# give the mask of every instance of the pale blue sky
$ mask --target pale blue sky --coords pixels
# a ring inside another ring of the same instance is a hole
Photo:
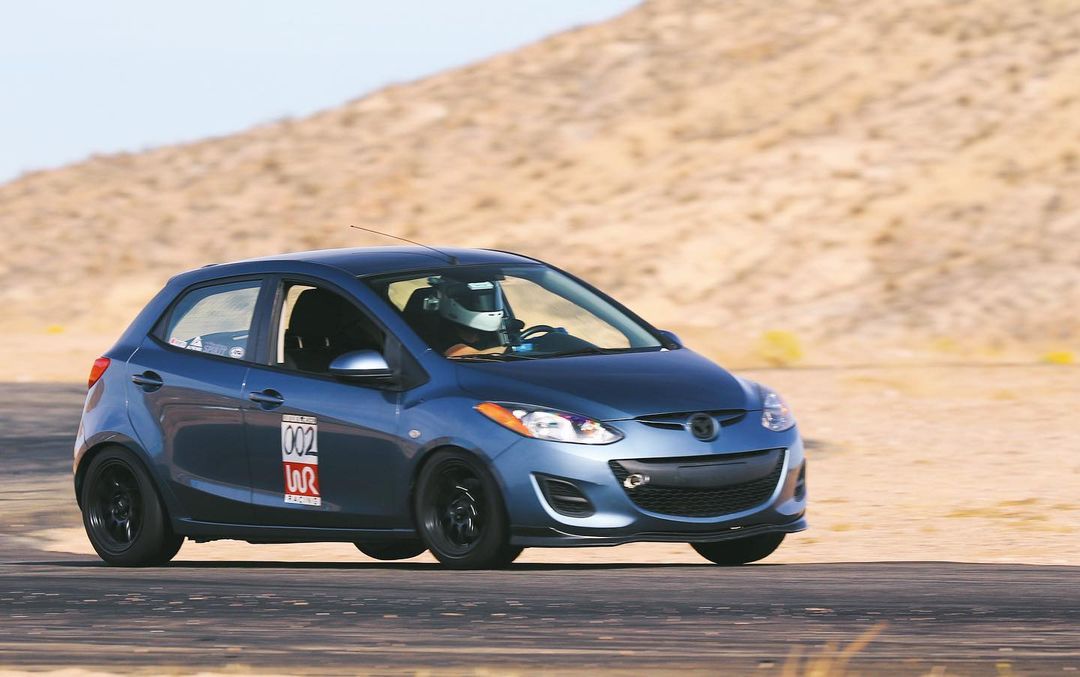
[[[0,183],[28,170],[55,167],[97,153],[127,151],[232,132],[281,117],[302,115],[349,100],[388,83],[406,81],[510,49],[567,28],[610,18],[637,4],[637,0],[300,0],[189,0],[182,2],[139,0],[0,0]]]

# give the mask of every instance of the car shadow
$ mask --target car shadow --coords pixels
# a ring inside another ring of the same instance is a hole
[[[996,569],[1000,570],[1040,568],[1080,571],[1080,567],[1065,565],[1038,565],[1019,563],[976,563],[934,560],[798,563],[774,563],[762,562],[741,566],[718,566],[705,561],[698,563],[651,563],[629,562],[565,563],[518,563],[504,569],[492,570],[460,571],[449,569],[438,563],[401,561],[393,562],[299,562],[255,560],[186,561],[181,560],[155,567],[141,567],[144,571],[189,569],[194,570],[216,569],[253,570],[285,569],[304,570],[388,570],[445,572],[458,574],[479,573],[521,573],[579,571],[610,571],[615,570],[666,571],[714,569],[729,571],[759,571],[767,569],[818,571],[834,571],[840,569],[856,568],[861,571],[878,568],[885,569],[906,568],[910,570],[925,569],[961,568]],[[7,565],[88,569],[118,569],[95,559],[75,560],[44,560],[11,562]]]
[[[138,567],[143,570],[196,569],[289,569],[312,570],[412,570],[469,573],[465,571],[456,571],[434,562],[410,562],[406,561],[386,562],[361,561],[357,562],[301,562],[250,560],[186,561],[180,560],[153,567]],[[505,569],[476,571],[512,573],[521,572],[575,570],[652,569],[694,569],[714,567],[711,563],[606,563],[528,563],[514,564]],[[89,560],[57,560],[23,561],[9,563],[19,566],[44,566],[66,568],[105,569],[118,569],[101,561]]]

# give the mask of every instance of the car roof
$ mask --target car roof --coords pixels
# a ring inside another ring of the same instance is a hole
[[[520,255],[496,250],[459,248],[438,248],[438,252],[419,246],[379,246],[375,247],[342,248],[287,253],[205,266],[198,271],[226,272],[225,268],[242,264],[250,270],[250,264],[286,262],[300,262],[330,266],[357,276],[373,275],[453,265],[449,257],[454,257],[459,265],[471,265],[495,263],[538,263],[535,259]]]

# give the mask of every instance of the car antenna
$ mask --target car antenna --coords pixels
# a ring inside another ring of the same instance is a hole
[[[442,256],[446,257],[451,265],[458,265],[459,261],[455,256],[431,246],[417,242],[398,236],[355,225],[350,225],[350,228],[356,229],[375,234],[394,239],[424,248],[433,251]]]

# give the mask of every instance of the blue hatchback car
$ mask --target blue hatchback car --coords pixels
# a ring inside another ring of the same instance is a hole
[[[499,251],[394,246],[299,253],[209,266],[176,276],[143,310],[113,348],[95,362],[75,449],[74,485],[89,540],[105,562],[120,565],[167,563],[185,540],[240,539],[255,543],[343,541],[380,560],[405,559],[428,550],[445,565],[457,568],[507,567],[525,547],[613,545],[637,541],[685,542],[717,564],[741,564],[767,557],[788,534],[806,528],[806,467],[804,450],[790,410],[776,391],[732,375],[576,277],[532,258]]]

